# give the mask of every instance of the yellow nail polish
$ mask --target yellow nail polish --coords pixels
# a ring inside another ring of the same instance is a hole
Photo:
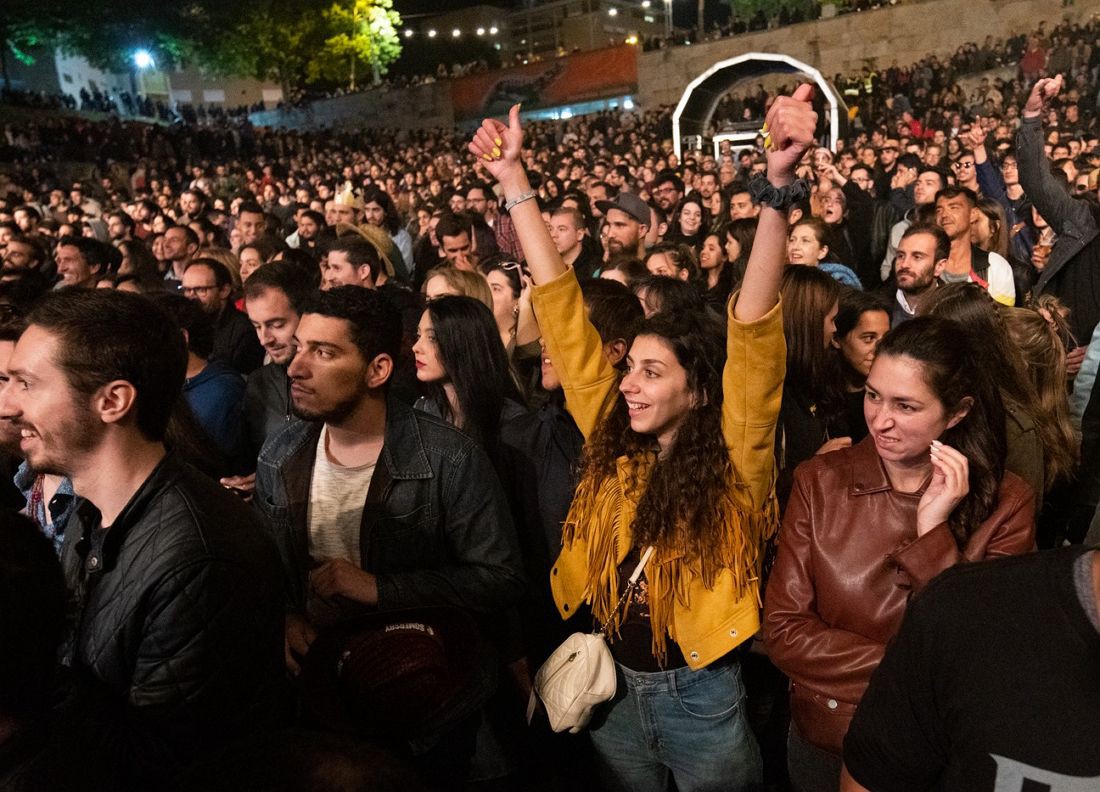
[[[496,147],[495,146],[492,150],[492,152],[494,157],[500,157],[502,153],[500,149]]]
[[[494,137],[494,142],[498,147],[503,145],[503,141],[500,137],[496,137],[495,139]]]
[[[483,159],[487,161],[491,162],[493,161],[493,157],[489,154],[483,154]]]

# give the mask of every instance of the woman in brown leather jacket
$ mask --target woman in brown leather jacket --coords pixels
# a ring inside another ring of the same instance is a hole
[[[791,725],[788,761],[793,789],[803,792],[838,789],[842,742],[851,718],[888,641],[897,632],[909,597],[938,573],[957,563],[1033,551],[1035,497],[1029,486],[1005,469],[1005,412],[996,384],[970,361],[982,348],[962,325],[942,318],[920,317],[897,327],[883,338],[866,384],[865,413],[870,435],[855,446],[815,457],[797,469],[780,536],[778,555],[767,588],[764,637],[772,661],[791,679]]]

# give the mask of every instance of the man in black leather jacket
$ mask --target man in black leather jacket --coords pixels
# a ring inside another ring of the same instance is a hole
[[[287,595],[286,662],[295,674],[317,631],[367,609],[390,610],[447,605],[469,611],[488,632],[501,629],[508,610],[523,594],[522,567],[509,509],[500,483],[486,454],[476,443],[452,427],[386,396],[400,344],[401,324],[397,310],[378,292],[355,287],[341,287],[314,295],[303,308],[296,336],[297,353],[289,365],[292,407],[302,421],[291,424],[267,441],[259,457],[254,502],[271,527],[282,557]],[[461,739],[473,738],[467,729]]]
[[[173,406],[180,396],[187,359],[181,333],[165,313],[141,296],[110,290],[66,290],[46,297],[33,311],[9,363],[11,382],[0,394],[0,416],[21,429],[21,449],[34,470],[68,476],[81,502],[67,527],[61,560],[76,603],[75,630],[67,653],[74,683],[77,719],[85,725],[79,738],[104,765],[94,770],[116,777],[115,788],[148,790],[166,787],[181,768],[267,722],[282,680],[281,648],[283,624],[277,554],[262,527],[245,504],[167,451],[163,440]]]

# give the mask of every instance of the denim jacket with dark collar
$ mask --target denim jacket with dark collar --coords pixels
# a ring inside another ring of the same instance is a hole
[[[454,427],[389,398],[384,443],[367,495],[359,537],[361,567],[377,576],[379,610],[429,606],[454,606],[485,615],[502,615],[523,593],[522,565],[508,505],[497,475],[483,450]],[[288,609],[298,611],[305,607],[310,560],[307,519],[310,485],[322,423],[301,421],[290,424],[269,439],[259,454],[254,502],[268,524],[282,556]]]

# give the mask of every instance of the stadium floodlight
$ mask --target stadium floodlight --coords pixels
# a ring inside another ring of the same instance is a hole
[[[154,59],[149,51],[144,49],[138,49],[133,56],[133,61],[136,67],[143,70],[154,67],[155,65]]]

